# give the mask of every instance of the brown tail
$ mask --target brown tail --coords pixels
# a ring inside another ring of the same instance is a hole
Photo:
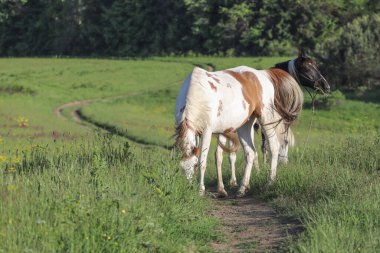
[[[239,142],[237,134],[231,131],[232,132],[226,132],[221,135],[225,136],[228,140],[230,140],[232,144],[231,146],[230,144],[228,148],[227,146],[222,144],[223,143],[218,142],[218,144],[225,152],[232,153],[237,152],[237,151],[239,148]]]

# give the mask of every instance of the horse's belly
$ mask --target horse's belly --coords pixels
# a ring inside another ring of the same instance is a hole
[[[218,132],[221,133],[227,130],[235,130],[245,123],[249,117],[249,105],[244,99],[243,95],[239,92],[234,93],[229,90],[226,90],[226,95],[219,99],[218,104],[218,109],[216,113],[215,123],[214,128],[214,132]],[[227,93],[228,91],[231,93]]]

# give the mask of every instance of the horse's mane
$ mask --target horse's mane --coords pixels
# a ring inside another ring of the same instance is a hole
[[[180,121],[176,127],[176,133],[174,136],[176,140],[176,145],[180,147],[182,151],[185,149],[186,141],[185,139],[188,129],[194,130],[194,134],[199,135],[203,133],[203,132],[210,123],[211,106],[210,103],[210,89],[208,85],[207,80],[206,71],[198,67],[195,67],[191,75],[190,86],[186,98],[186,105],[184,110]]]
[[[186,118],[177,126],[176,127],[176,132],[174,136],[175,138],[175,146],[179,147],[185,157],[187,157],[191,155],[189,154],[185,154],[186,152],[186,138],[185,140],[186,134],[187,132],[190,127],[189,127],[187,119]]]
[[[276,128],[275,129],[276,134],[278,139],[280,143],[280,145],[283,145],[286,140],[290,148],[295,146],[295,139],[294,135],[292,131],[289,127],[286,129],[286,125],[281,122],[280,122]]]
[[[300,113],[302,109],[303,99],[303,94],[301,89],[296,81],[291,75],[284,71],[279,69],[272,68],[266,71],[274,87],[274,110],[281,116],[281,120],[285,127],[285,132],[294,123]]]
[[[195,67],[192,73],[191,78],[190,85],[186,99],[186,106],[183,113],[181,123],[186,119],[186,123],[188,127],[192,129],[195,133],[200,134],[210,125],[211,108],[210,101],[211,91],[207,82],[206,71],[198,67]]]

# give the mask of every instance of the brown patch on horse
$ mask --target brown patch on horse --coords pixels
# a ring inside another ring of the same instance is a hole
[[[245,72],[239,73],[229,70],[225,70],[225,72],[229,74],[235,78],[242,86],[243,95],[245,99],[249,105],[249,118],[251,117],[254,112],[256,116],[260,117],[262,112],[262,88],[260,82],[255,74],[251,72]]]
[[[291,75],[284,71],[280,69],[273,68],[266,71],[273,85],[274,89],[274,109],[280,114],[281,118],[285,125],[285,131],[287,131],[288,127],[297,119],[302,109],[303,99],[303,94],[297,82]]]
[[[218,78],[214,77],[211,78],[218,83],[219,84],[220,84],[220,80]]]
[[[212,82],[208,81],[212,89],[216,92],[217,92],[217,88]]]
[[[235,128],[231,127],[229,128],[225,130],[224,129],[224,134],[229,133],[234,131],[234,129]]]
[[[221,100],[219,100],[219,103],[217,116],[219,117],[220,116],[222,111],[223,111],[223,104]]]

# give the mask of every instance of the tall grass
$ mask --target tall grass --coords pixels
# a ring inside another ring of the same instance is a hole
[[[273,186],[268,188],[266,184],[267,171],[254,178],[252,185],[255,194],[272,201],[283,215],[301,218],[306,230],[299,239],[288,244],[286,251],[303,252],[376,252],[380,245],[380,215],[378,211],[380,207],[380,187],[379,183],[380,175],[380,136],[369,136],[349,137],[340,142],[323,144],[319,146],[307,148],[303,156],[299,153],[293,153],[290,158],[292,162],[287,166],[280,167],[277,181]]]
[[[34,147],[30,150],[21,151],[22,160],[16,163],[4,162],[1,167],[0,187],[0,252],[51,252],[55,251],[74,252],[171,252],[208,251],[207,242],[218,237],[213,232],[217,222],[213,219],[205,215],[207,202],[198,195],[178,171],[169,155],[158,154],[154,151],[144,150],[144,160],[137,148],[131,149],[128,143],[114,140],[110,137],[97,137],[92,140],[70,145],[53,144],[43,147]]]

